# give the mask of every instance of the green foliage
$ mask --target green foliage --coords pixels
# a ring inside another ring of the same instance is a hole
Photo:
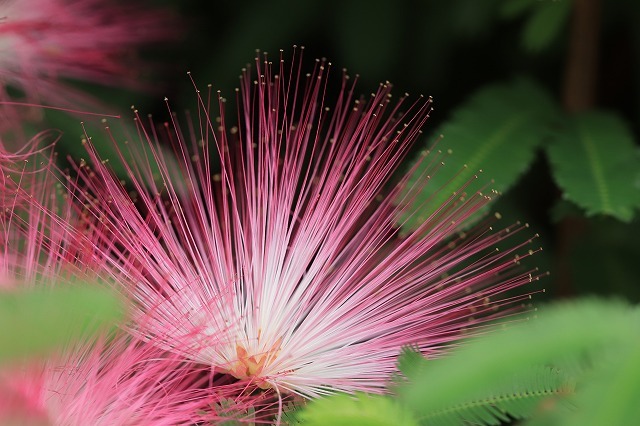
[[[355,395],[338,394],[312,401],[298,416],[303,425],[316,426],[330,425],[341,426],[412,426],[418,424],[409,410],[407,410],[396,401],[386,396],[370,395],[359,393]]]
[[[16,359],[27,356],[35,356],[43,354],[50,350],[64,346],[71,339],[78,338],[112,325],[122,319],[123,311],[120,300],[111,292],[92,286],[87,285],[70,288],[43,289],[26,292],[0,294],[0,362]]]
[[[451,22],[453,31],[457,34],[468,37],[476,37],[480,35],[486,35],[496,18],[496,9],[502,0],[486,0],[481,2],[465,0],[452,0],[441,5],[445,14],[450,12],[451,16],[447,21]]]
[[[587,352],[623,342],[631,335],[637,334],[637,324],[631,323],[632,316],[628,307],[621,303],[605,303],[594,299],[578,303],[557,305],[544,310],[537,319],[527,321],[500,332],[490,334],[481,339],[474,340],[451,356],[429,363],[427,368],[414,377],[414,382],[402,391],[405,400],[417,412],[423,414],[481,397],[483,390],[506,385],[511,377],[532,366],[545,365],[567,359],[578,359]]]
[[[506,0],[501,9],[502,16],[506,18],[513,18],[523,14],[529,13],[522,31],[522,43],[525,48],[532,51],[539,51],[548,48],[565,27],[571,8],[571,0],[548,0],[544,1],[536,0]]]
[[[483,392],[485,396],[427,414],[421,418],[422,424],[434,426],[460,425],[466,422],[475,424],[492,425],[499,425],[512,419],[521,419],[528,418],[534,414],[542,404],[554,399],[574,392],[572,379],[560,370],[555,368],[534,366],[514,375],[509,383],[494,389],[488,389]]]
[[[536,150],[542,143],[546,135],[546,128],[557,114],[555,105],[544,89],[529,81],[518,80],[508,84],[489,86],[478,91],[464,104],[454,112],[451,118],[436,133],[444,135],[444,139],[438,143],[438,148],[453,151],[445,160],[446,165],[430,176],[430,180],[416,200],[415,205],[419,209],[419,213],[410,217],[404,226],[410,229],[415,228],[448,199],[450,195],[474,177],[480,170],[484,171],[483,177],[470,184],[466,193],[472,193],[485,187],[490,179],[496,180],[491,188],[501,192],[507,190],[530,165],[534,158]],[[423,175],[429,164],[428,160],[422,163],[410,180],[409,185],[415,184]]]
[[[406,377],[411,377],[421,372],[429,361],[418,352],[418,351],[408,347],[402,348],[402,350],[398,358],[398,370]]]
[[[418,424],[432,426],[470,424],[483,425],[497,425],[516,419],[527,419],[527,425],[623,425],[640,414],[637,402],[640,395],[640,311],[622,302],[589,299],[576,302],[558,304],[542,309],[538,317],[495,328],[481,337],[470,340],[446,357],[437,359],[426,359],[410,349],[404,349],[397,363],[405,378],[396,381],[393,390],[399,397],[368,396],[361,394],[354,396],[341,394],[310,403],[299,415],[302,424],[350,424],[361,425]]]
[[[538,4],[525,25],[522,36],[522,40],[524,47],[533,51],[537,51],[542,50],[550,46],[554,39],[560,34],[569,15],[571,2],[568,0],[562,1],[554,1],[538,2]]]
[[[640,419],[640,351],[640,343],[638,329],[638,322],[633,323],[635,327],[635,333],[628,336],[629,338],[625,345],[618,349],[607,353],[603,363],[591,374],[581,390],[575,397],[575,402],[581,409],[574,412],[567,416],[562,424],[571,426],[627,425],[633,419]]]
[[[409,378],[411,382],[399,390],[405,402],[425,420],[434,413],[453,411],[459,416],[472,414],[464,420],[493,425],[507,413],[514,418],[533,416],[532,424],[590,424],[626,424],[623,419],[637,418],[637,404],[632,403],[640,398],[640,369],[637,365],[640,332],[638,311],[622,303],[593,300],[579,302],[559,304],[542,311],[538,318],[491,333],[472,341],[450,356],[441,360],[426,361],[423,370]],[[485,395],[516,395],[525,393],[529,397],[522,400],[504,401],[497,398],[484,408],[474,407],[468,412],[462,409],[471,401],[485,401],[493,399]],[[560,371],[542,366],[557,365]],[[443,424],[456,424],[452,418]]]
[[[563,197],[585,209],[588,216],[599,215],[609,215],[626,222],[630,221],[634,215],[634,210],[640,207],[640,187],[636,184],[640,178],[640,163],[631,134],[624,122],[615,115],[597,112],[588,112],[568,118],[563,127],[554,133],[553,142],[549,145],[547,152],[553,167],[554,178],[563,191]]]
[[[615,114],[586,113],[567,120],[546,91],[528,82],[507,83],[505,78],[525,72],[558,94],[569,50],[562,36],[568,33],[569,14],[575,2],[568,0],[453,0],[449,2],[328,2],[248,1],[240,5],[229,2],[155,0],[189,12],[196,31],[182,46],[169,76],[179,75],[188,69],[229,96],[240,66],[251,61],[254,48],[267,49],[274,60],[281,46],[289,59],[291,43],[306,44],[306,61],[325,54],[335,63],[334,74],[343,66],[362,74],[357,91],[366,91],[380,79],[390,78],[400,90],[422,91],[437,98],[437,113],[450,110],[472,90],[481,89],[438,130],[444,137],[437,149],[453,151],[418,201],[432,200],[407,226],[412,227],[480,169],[485,171],[475,188],[495,179],[495,189],[506,192],[525,173],[548,136],[554,138],[547,149],[552,173],[565,198],[560,203],[542,161],[519,185],[520,198],[506,197],[518,219],[526,216],[535,230],[570,249],[554,251],[554,244],[544,244],[545,250],[559,264],[569,264],[574,285],[568,292],[608,291],[639,299],[638,268],[640,228],[637,217],[639,172],[636,142],[621,117],[638,117],[637,105],[629,101],[629,88],[637,87],[637,74],[626,72],[640,44],[636,22],[639,2],[618,1],[602,2],[602,19],[592,27],[602,31],[599,78],[592,89],[607,105],[616,109]],[[540,317],[472,341],[449,358],[424,361],[416,352],[405,351],[398,364],[406,378],[393,383],[411,400],[423,424],[491,424],[503,418],[528,418],[526,425],[629,425],[640,416],[638,319],[625,304],[592,301],[552,308]],[[0,360],[51,348],[75,333],[61,312],[73,319],[77,308],[100,312],[88,299],[56,302],[58,296],[25,302],[18,296],[0,297]],[[409,416],[403,400],[358,395],[354,398],[341,395],[311,404],[311,424],[396,424],[406,415],[410,424],[418,423],[418,415]],[[55,113],[45,112],[50,123],[66,132],[57,148],[79,160],[84,154],[78,117],[52,118]],[[97,119],[89,131],[101,154],[121,178],[127,175]],[[581,217],[583,208],[589,216],[609,216],[578,220],[581,230],[570,237],[564,224],[544,223],[546,210],[553,203],[557,217]],[[139,93],[124,100],[111,88],[101,93],[92,89],[99,99],[114,104],[140,103]],[[160,86],[161,93],[185,93],[184,99],[193,100],[193,88],[187,78],[177,78],[183,87]],[[137,133],[124,118],[127,136],[116,135],[116,142],[136,141]],[[252,411],[235,412],[230,424],[252,421]],[[283,412],[282,421],[293,425],[299,420],[298,410]],[[485,87],[485,82],[499,80],[499,85]],[[526,196],[538,204],[533,206],[522,201]],[[535,194],[552,194],[541,202]],[[218,408],[232,409],[225,401]],[[171,53],[162,45],[162,56]],[[532,51],[551,54],[526,55]]]
[[[523,14],[529,9],[533,7],[536,4],[537,0],[508,0],[504,1],[500,11],[502,16],[505,18],[513,18]]]
[[[521,419],[530,417],[542,403],[556,396],[572,393],[574,388],[572,379],[567,373],[559,369],[543,366],[536,365],[524,369],[509,378],[504,384],[483,389],[482,396],[425,413],[420,416],[420,423],[432,426],[458,425],[467,422],[474,424],[498,425],[511,419]],[[405,377],[413,378],[421,375],[430,368],[438,368],[439,360],[428,360],[417,352],[404,348],[398,360],[398,368]],[[401,392],[404,381],[398,381],[398,386]]]

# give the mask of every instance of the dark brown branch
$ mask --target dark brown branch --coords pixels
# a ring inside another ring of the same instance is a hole
[[[563,105],[568,112],[576,112],[585,110],[594,106],[595,102],[598,64],[600,25],[600,13],[601,9],[600,0],[573,0],[573,14],[571,24],[569,46],[563,86]]]
[[[574,113],[590,109],[596,104],[600,25],[600,15],[601,7],[600,0],[573,0],[573,11],[570,32],[570,37],[563,86],[562,100],[565,110],[570,113]],[[556,251],[555,279],[557,286],[557,291],[560,296],[571,296],[574,292],[574,286],[572,272],[571,254],[578,237],[585,232],[587,221],[580,217],[569,217],[561,221],[558,228],[558,237]]]

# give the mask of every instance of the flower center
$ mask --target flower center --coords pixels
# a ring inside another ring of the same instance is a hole
[[[254,354],[249,353],[245,347],[240,344],[236,343],[236,359],[230,363],[228,368],[225,369],[226,372],[241,380],[245,380],[249,379],[254,381],[259,388],[266,389],[271,388],[271,384],[264,379],[263,372],[268,363],[272,361],[278,354],[280,350],[280,338],[269,350]]]

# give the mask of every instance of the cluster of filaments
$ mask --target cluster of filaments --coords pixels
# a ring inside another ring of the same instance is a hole
[[[355,79],[343,72],[337,98],[329,100],[328,77],[332,64],[318,59],[311,74],[301,73],[302,49],[291,67],[258,56],[255,77],[245,68],[236,92],[237,122],[229,123],[225,111],[226,99],[211,92],[197,93],[197,114],[182,128],[175,113],[163,126],[134,112],[144,149],[118,144],[109,126],[105,132],[114,139],[131,184],[117,179],[87,137],[86,146],[92,167],[76,163],[75,178],[64,179],[79,224],[73,243],[83,248],[82,266],[119,290],[129,299],[134,318],[127,332],[189,362],[210,366],[215,377],[231,376],[240,382],[243,396],[251,389],[311,398],[339,391],[384,392],[401,348],[409,344],[429,356],[438,356],[457,340],[485,323],[520,308],[532,291],[507,293],[539,278],[538,272],[520,267],[519,260],[534,253],[531,237],[511,244],[510,240],[527,226],[520,223],[494,232],[488,219],[469,231],[467,221],[491,199],[491,191],[466,193],[469,181],[434,209],[415,230],[402,230],[404,220],[426,206],[415,204],[420,191],[440,191],[429,186],[429,176],[437,172],[447,154],[435,151],[419,160],[428,166],[416,185],[393,176],[419,134],[431,110],[431,99],[393,98],[389,82],[367,97],[355,97]],[[176,158],[169,157],[159,141],[170,139]],[[218,115],[211,114],[211,103],[217,104]]]

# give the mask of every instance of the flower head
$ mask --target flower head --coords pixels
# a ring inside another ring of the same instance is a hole
[[[526,227],[518,224],[496,232],[484,227],[464,232],[468,218],[488,201],[481,193],[464,194],[464,186],[430,216],[418,229],[402,234],[399,228],[417,191],[428,188],[428,176],[420,187],[407,187],[407,180],[393,177],[431,111],[431,99],[394,98],[387,82],[368,97],[355,97],[355,80],[343,71],[340,88],[334,95],[328,82],[332,64],[319,59],[307,75],[301,71],[301,55],[290,68],[282,58],[273,63],[266,56],[257,58],[255,74],[245,68],[236,96],[237,123],[225,115],[226,99],[218,93],[216,113],[210,108],[211,96],[198,94],[198,118],[183,131],[174,113],[162,127],[135,115],[144,148],[121,147],[138,153],[140,162],[128,165],[131,187],[117,179],[88,142],[93,167],[77,166],[80,181],[68,183],[86,219],[95,263],[103,276],[129,297],[137,324],[130,331],[158,346],[271,394],[313,397],[338,391],[384,392],[402,346],[412,345],[428,356],[438,356],[469,330],[474,332],[485,321],[505,314],[528,294],[502,295],[535,279],[535,271],[522,269],[517,259],[528,255],[529,236],[499,252],[494,247]],[[157,146],[165,136],[174,143],[178,166],[174,169]],[[424,158],[433,173],[441,164],[437,152]]]
[[[189,425],[229,417],[211,409],[219,399],[212,394],[207,385],[210,381],[208,371],[188,364],[154,346],[137,341],[126,335],[119,334],[115,336],[94,338],[68,346],[65,352],[44,361],[16,365],[0,370],[0,391],[4,397],[0,401],[0,422],[16,424],[65,425]]]

